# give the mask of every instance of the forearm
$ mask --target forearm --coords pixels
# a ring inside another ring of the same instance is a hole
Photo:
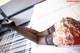
[[[15,29],[15,30],[20,33],[25,37],[31,40],[32,41],[36,42],[37,44],[38,42],[38,36],[31,32],[30,33],[31,29],[29,32],[29,29],[27,28],[25,28],[17,26],[13,28]]]
[[[51,27],[43,31],[38,33],[38,36],[45,36],[51,34],[55,31],[54,25],[51,26]]]

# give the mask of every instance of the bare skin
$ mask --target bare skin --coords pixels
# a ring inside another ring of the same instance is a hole
[[[41,32],[39,32],[30,28],[26,28],[18,26],[14,26],[14,29],[18,32],[22,34],[22,35],[30,40],[36,42],[34,43],[45,45],[46,44],[45,39],[46,35],[49,35],[48,30],[45,30]],[[52,33],[54,32],[54,27],[50,26],[52,27],[48,28],[51,34]]]
[[[29,28],[19,27],[21,26],[17,26],[13,28],[15,29],[15,30],[20,33],[25,37],[31,40],[32,41],[33,41],[38,44],[46,44],[45,40],[45,36],[48,35],[47,30],[43,31],[44,32],[39,32],[35,30]]]

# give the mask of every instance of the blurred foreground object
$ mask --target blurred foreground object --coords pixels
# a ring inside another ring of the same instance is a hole
[[[11,1],[12,0],[0,0],[0,6],[1,6]]]

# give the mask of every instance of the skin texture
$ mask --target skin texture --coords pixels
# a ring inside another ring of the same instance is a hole
[[[42,32],[38,32],[32,29],[28,28],[20,27],[21,26],[17,26],[13,28],[15,29],[15,30],[20,33],[25,37],[31,40],[32,41],[33,41],[38,44],[46,44],[45,41],[45,36],[48,35],[47,30],[46,30]]]

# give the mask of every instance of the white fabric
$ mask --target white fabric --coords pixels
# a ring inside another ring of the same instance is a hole
[[[40,32],[45,30],[51,26],[56,22],[63,18],[63,17],[67,17],[65,16],[69,17],[68,16],[74,18],[76,18],[76,19],[80,17],[79,15],[80,15],[79,11],[80,12],[79,8],[80,10],[80,2],[76,3],[77,2],[66,2],[66,0],[48,0],[44,2],[34,6],[34,13],[33,13],[29,27],[31,27],[36,30]]]
[[[80,53],[80,46],[71,46],[69,47],[70,46],[65,47],[67,46],[61,47],[57,47],[44,45],[38,45],[36,46],[32,49],[31,53]]]

